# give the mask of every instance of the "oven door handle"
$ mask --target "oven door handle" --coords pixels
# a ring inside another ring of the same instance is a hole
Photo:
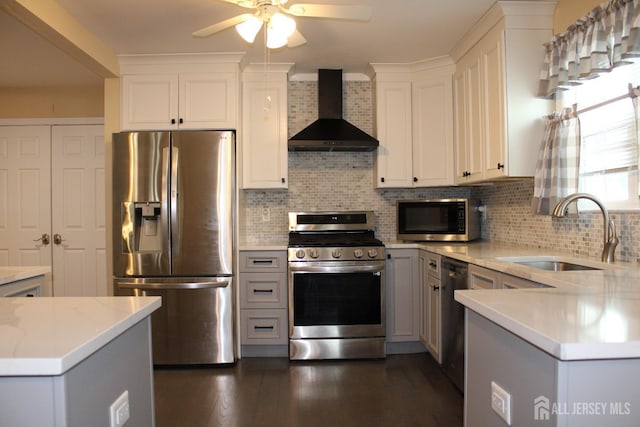
[[[366,263],[357,263],[330,262],[324,263],[320,262],[314,263],[309,263],[289,262],[289,270],[294,273],[377,273],[379,274],[383,272],[385,268],[385,261],[380,262]]]

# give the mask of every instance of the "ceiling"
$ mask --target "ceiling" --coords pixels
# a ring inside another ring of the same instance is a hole
[[[301,0],[307,3],[315,3],[349,5],[371,5],[373,12],[371,20],[367,22],[312,18],[296,18],[298,29],[307,40],[304,46],[270,51],[270,62],[295,62],[295,72],[313,72],[319,68],[341,68],[346,72],[365,72],[370,62],[412,62],[446,55],[456,43],[491,6],[495,0],[394,0]],[[250,62],[264,62],[266,53],[260,34],[253,45],[246,44],[232,27],[205,39],[192,38],[191,32],[249,10],[221,0],[111,0],[107,1],[57,0],[66,10],[117,54],[220,52],[246,52],[245,61]],[[46,86],[101,83],[100,79],[61,51],[0,10],[0,56],[11,60],[5,61],[0,72],[0,86]],[[298,0],[289,0],[288,5],[295,4]]]

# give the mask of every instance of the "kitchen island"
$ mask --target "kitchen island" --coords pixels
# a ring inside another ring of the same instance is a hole
[[[47,266],[0,266],[0,297],[5,297],[26,296],[30,297],[41,296],[51,296],[50,284],[49,281],[45,280],[45,275],[51,274],[51,267]]]
[[[58,297],[54,298],[0,298],[0,393],[3,397],[0,401],[0,425],[31,426],[109,426],[110,406],[127,391],[128,405],[120,405],[120,416],[129,415],[129,426],[154,426],[153,386],[152,375],[150,314],[162,305],[159,297]]]
[[[604,264],[593,259],[577,258],[542,250],[485,242],[465,244],[415,244],[420,248],[496,271],[548,286],[544,288],[471,290],[455,291],[455,300],[466,306],[465,361],[465,425],[469,427],[490,425],[588,427],[605,425],[609,427],[637,425],[640,421],[640,389],[636,386],[640,375],[640,269],[636,264],[624,263]],[[600,269],[573,271],[548,271],[513,262],[522,258],[534,258],[542,255]],[[501,418],[496,408],[508,408],[510,425]],[[506,397],[499,397],[502,390]]]

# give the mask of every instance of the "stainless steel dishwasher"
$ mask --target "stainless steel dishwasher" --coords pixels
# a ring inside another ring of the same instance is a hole
[[[454,291],[458,289],[468,289],[468,264],[451,258],[443,258],[442,267],[442,281],[443,287],[441,304],[442,326],[442,367],[445,373],[460,390],[464,392],[464,348],[465,344],[464,313],[464,306],[454,300]]]

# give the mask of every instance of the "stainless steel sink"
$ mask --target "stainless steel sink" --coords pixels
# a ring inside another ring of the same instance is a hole
[[[576,264],[568,262],[553,260],[538,260],[536,261],[519,261],[514,263],[535,268],[551,271],[569,271],[592,270],[603,270],[600,268],[584,265]]]

